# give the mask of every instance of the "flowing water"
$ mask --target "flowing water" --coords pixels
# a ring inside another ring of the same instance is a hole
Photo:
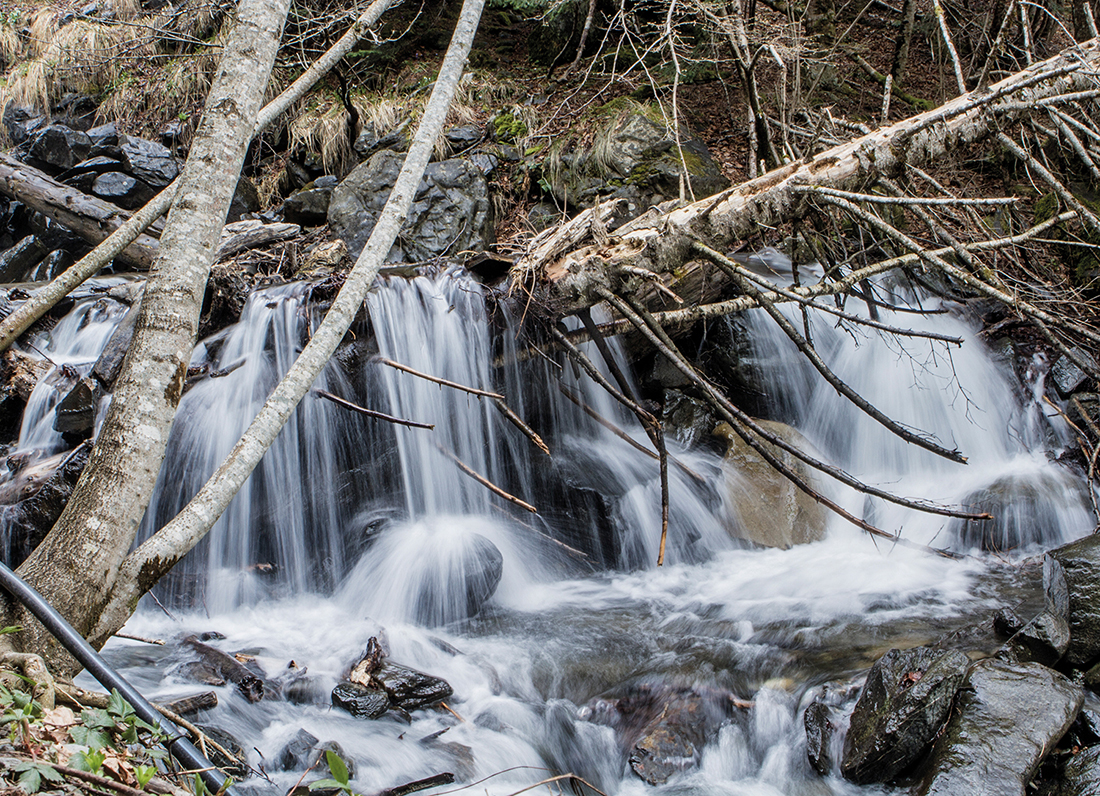
[[[291,660],[313,679],[316,702],[246,701],[231,687],[219,688],[220,706],[203,719],[236,735],[265,775],[240,787],[282,794],[303,776],[302,770],[279,771],[278,753],[300,728],[340,744],[356,766],[354,787],[364,794],[447,770],[478,792],[509,794],[556,774],[572,772],[607,794],[812,794],[877,792],[814,773],[807,764],[800,711],[828,681],[848,681],[891,646],[921,643],[982,624],[999,607],[1036,598],[1036,571],[1025,555],[1092,530],[1088,497],[1076,474],[1052,461],[1069,439],[1057,416],[1039,409],[1040,374],[1023,388],[991,357],[965,321],[879,310],[884,322],[963,336],[963,347],[889,336],[814,315],[805,324],[831,369],[887,414],[964,452],[970,464],[953,465],[901,442],[853,408],[807,368],[769,318],[750,313],[733,332],[750,340],[768,402],[828,460],[879,486],[910,498],[995,505],[1003,519],[983,526],[924,515],[823,482],[819,487],[855,514],[922,544],[995,550],[954,559],[878,542],[834,518],[823,540],[785,549],[753,549],[736,538],[739,521],[721,458],[707,447],[670,450],[682,466],[669,467],[671,505],[666,565],[655,567],[660,537],[658,463],[624,439],[650,446],[637,422],[570,362],[536,357],[515,365],[515,331],[510,319],[470,279],[455,273],[388,282],[369,299],[371,329],[356,330],[357,352],[330,366],[316,386],[373,410],[435,427],[431,431],[369,419],[311,394],[208,540],[160,592],[172,615],[147,605],[129,623],[128,632],[150,638],[216,630],[220,649],[250,651],[270,678],[283,677]],[[239,325],[201,347],[194,360],[222,376],[203,380],[185,395],[145,534],[172,516],[230,448],[311,328],[305,289],[283,286],[254,294]],[[732,694],[741,701],[681,772],[656,788],[635,777],[608,715],[616,699],[661,691]],[[454,688],[451,713],[436,709],[365,722],[328,706],[328,693],[375,635],[393,660],[445,678]],[[198,690],[172,667],[180,658],[172,650],[116,639],[106,652],[149,697],[169,698]],[[485,398],[438,385],[382,363],[383,358],[453,382],[506,394],[510,407],[544,435],[553,455],[544,455]],[[540,510],[535,515],[507,502],[461,470],[455,461]],[[488,602],[470,572],[496,560],[500,584]],[[893,303],[939,303],[884,286],[880,298]]]

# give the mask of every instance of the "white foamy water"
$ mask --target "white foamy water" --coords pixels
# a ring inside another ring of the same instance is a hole
[[[375,345],[326,375],[331,390],[372,409],[436,427],[433,431],[382,424],[310,399],[245,493],[184,571],[172,620],[153,608],[138,612],[126,629],[140,636],[167,637],[218,630],[221,650],[247,650],[272,680],[281,678],[291,660],[315,679],[315,702],[247,702],[230,686],[218,688],[221,705],[204,719],[235,734],[271,780],[252,778],[241,789],[283,794],[304,772],[276,770],[279,752],[300,729],[339,743],[356,765],[355,789],[363,794],[448,770],[479,792],[508,795],[555,774],[574,773],[608,794],[864,794],[880,792],[814,773],[807,762],[801,712],[813,691],[828,681],[848,682],[891,646],[910,646],[986,622],[997,607],[1035,596],[1034,572],[1014,558],[977,553],[957,560],[871,538],[834,518],[824,540],[788,549],[750,549],[726,531],[738,524],[721,492],[670,466],[671,504],[666,567],[658,568],[660,494],[657,463],[605,427],[608,423],[645,448],[651,445],[635,419],[567,360],[494,368],[514,353],[514,329],[505,313],[487,311],[480,286],[457,273],[390,283],[369,299]],[[832,319],[812,319],[812,338],[835,372],[888,414],[961,450],[971,464],[954,465],[900,442],[811,375],[766,317],[747,319],[775,403],[826,459],[879,486],[908,496],[946,502],[987,500],[1005,520],[963,533],[958,521],[919,514],[827,484],[822,488],[855,514],[915,541],[968,550],[974,543],[1034,550],[1087,532],[1094,525],[1077,474],[1051,461],[1064,439],[1057,422],[1031,405],[1036,383],[1019,392],[963,322],[942,315],[929,319],[883,313],[895,325],[916,324],[967,338],[961,350],[917,339],[900,344],[869,330],[837,330]],[[253,297],[242,326],[228,332],[213,358],[223,370],[244,357],[241,368],[197,385],[185,398],[155,516],[164,520],[234,441],[305,334],[304,295],[283,288]],[[682,772],[657,788],[643,783],[628,768],[629,749],[599,717],[617,699],[659,688],[728,692],[753,706],[734,709]],[[445,678],[455,690],[449,708],[364,722],[328,705],[328,693],[376,636],[392,660]],[[151,697],[181,696],[202,689],[173,673],[176,652],[118,640],[106,652]],[[490,402],[387,367],[378,355],[434,376],[507,395],[510,406],[545,437],[552,455],[541,454]],[[704,482],[718,479],[722,463],[713,452],[669,450]],[[537,515],[517,509],[460,470],[454,460],[540,510]],[[500,583],[485,604],[476,575],[500,566]],[[594,345],[585,352],[613,379]]]

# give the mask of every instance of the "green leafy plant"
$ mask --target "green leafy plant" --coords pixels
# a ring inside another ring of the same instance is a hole
[[[61,774],[51,766],[45,763],[28,761],[16,763],[12,768],[13,772],[18,772],[17,782],[20,788],[29,794],[37,793],[40,789],[44,780],[51,782],[60,782],[64,779]]]
[[[355,795],[349,783],[350,775],[345,762],[334,751],[328,750],[325,754],[331,777],[318,780],[309,784],[309,790],[330,789],[338,789],[351,796]]]

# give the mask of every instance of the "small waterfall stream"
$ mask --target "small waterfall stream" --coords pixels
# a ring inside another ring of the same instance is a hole
[[[203,720],[234,733],[271,780],[252,778],[241,789],[282,795],[302,777],[302,770],[279,771],[278,753],[300,729],[339,743],[356,764],[355,790],[367,793],[447,770],[491,794],[509,794],[560,772],[575,772],[606,794],[850,794],[879,792],[813,773],[806,760],[800,712],[822,683],[858,674],[889,646],[922,643],[982,621],[997,607],[1034,597],[1034,571],[1001,554],[952,560],[901,547],[889,549],[834,518],[823,540],[786,549],[756,549],[737,539],[736,501],[725,494],[722,459],[710,450],[669,448],[683,467],[672,467],[668,563],[656,570],[660,507],[657,463],[605,426],[609,423],[646,448],[649,442],[633,417],[567,361],[515,360],[514,328],[501,309],[489,313],[481,286],[457,271],[389,282],[368,300],[374,344],[353,366],[331,364],[316,386],[372,409],[436,427],[431,431],[372,421],[311,394],[211,535],[174,573],[160,597],[171,601],[172,619],[153,607],[138,612],[127,629],[141,637],[217,631],[221,649],[249,651],[271,679],[278,679],[292,660],[311,677],[316,700],[247,702],[231,687],[219,688],[220,706]],[[751,312],[736,322],[755,348],[767,397],[827,460],[898,494],[948,503],[983,500],[1004,510],[998,528],[971,528],[865,497],[824,481],[822,488],[852,512],[920,543],[996,549],[1048,545],[1088,532],[1094,523],[1080,478],[1052,460],[1068,441],[1059,420],[1019,393],[964,320],[882,312],[882,321],[964,336],[961,348],[837,326],[835,318],[810,316],[811,336],[833,370],[886,413],[960,448],[971,464],[954,465],[903,444],[849,405],[807,368],[769,318]],[[255,293],[237,326],[201,346],[193,361],[220,375],[202,380],[186,392],[144,534],[154,531],[194,493],[235,441],[309,332],[307,289],[288,285]],[[698,693],[718,688],[752,704],[733,711],[684,772],[656,788],[635,777],[607,712],[618,698],[662,688]],[[380,637],[391,659],[447,679],[455,690],[451,713],[427,710],[365,722],[328,706],[328,693],[372,636]],[[168,698],[197,690],[171,667],[176,659],[166,650],[117,639],[105,651],[148,696]],[[380,357],[468,386],[498,391],[549,443],[552,457],[541,453],[485,399],[435,384],[383,364]],[[461,471],[453,459],[539,509],[537,515],[514,508]],[[471,571],[500,569],[500,584],[485,603]],[[893,303],[918,301],[900,286],[889,294]]]

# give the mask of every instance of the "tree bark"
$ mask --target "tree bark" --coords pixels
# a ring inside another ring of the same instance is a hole
[[[415,135],[393,189],[364,248],[320,326],[225,461],[181,513],[141,545],[123,561],[108,603],[104,606],[90,639],[94,645],[103,643],[127,621],[141,596],[206,535],[264,455],[342,340],[380,270],[391,247],[407,217],[421,179],[446,118],[476,32],[485,0],[465,0],[455,32]]]
[[[180,180],[180,186],[161,241],[160,251],[144,296],[134,338],[90,462],[57,525],[18,571],[85,635],[96,622],[123,559],[132,544],[158,474],[193,347],[205,285],[278,46],[290,0],[246,0],[238,7],[238,17],[207,101],[202,122]],[[25,627],[15,643],[44,655],[55,672],[71,672],[78,666],[25,611],[15,611],[15,622]]]

